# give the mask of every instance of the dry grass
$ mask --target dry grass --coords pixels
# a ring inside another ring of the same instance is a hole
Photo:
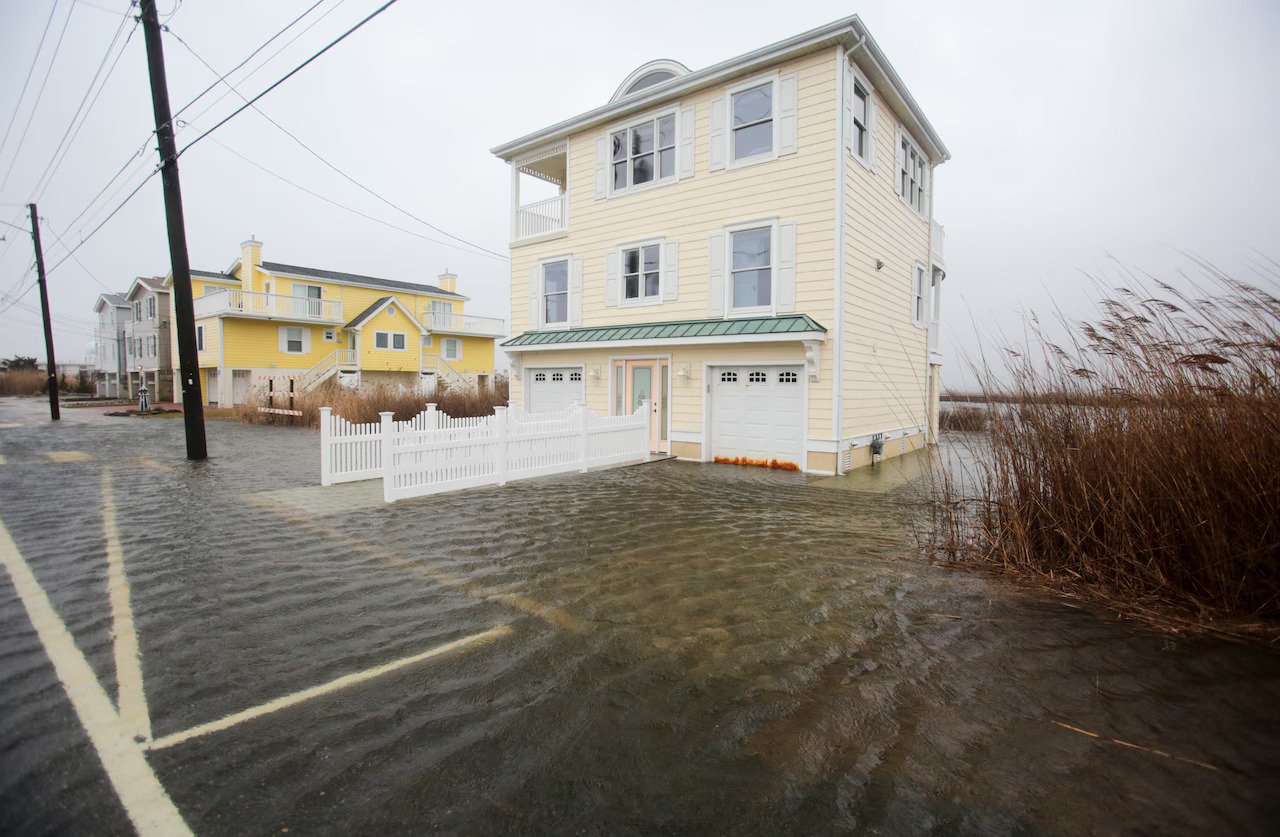
[[[258,406],[267,406],[265,399],[251,399],[233,409],[237,420],[248,423],[319,427],[320,406],[332,407],[335,414],[354,423],[377,423],[381,412],[390,411],[396,420],[407,420],[421,413],[428,401],[435,403],[438,409],[452,417],[464,417],[492,415],[494,406],[506,406],[509,394],[508,380],[499,377],[494,385],[482,391],[470,390],[438,390],[431,398],[404,391],[397,386],[383,385],[357,390],[348,389],[330,381],[296,398],[293,409],[302,410],[302,416],[296,417],[258,412]],[[276,407],[288,407],[288,400],[278,397],[274,401]]]
[[[976,472],[960,483],[948,475],[935,488],[934,548],[951,559],[976,561],[1199,609],[1202,615],[1225,612],[1266,617],[1280,616],[1280,300],[1259,288],[1210,272],[1211,288],[1184,294],[1161,282],[1120,291],[1101,305],[1098,322],[1069,325],[1074,340],[1067,349],[1050,342],[1032,316],[1030,349],[1013,352],[999,374],[988,366],[976,369],[987,397],[988,433],[973,449]]]
[[[47,376],[45,372],[38,370],[18,370],[16,371],[0,371],[0,395],[37,395],[41,393],[46,382]]]
[[[939,412],[939,430],[944,431],[951,431],[972,432],[986,429],[990,416],[990,410],[984,407],[962,406]]]

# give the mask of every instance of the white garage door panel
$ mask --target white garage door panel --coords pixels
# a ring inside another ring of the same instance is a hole
[[[744,457],[757,460],[777,459],[803,466],[804,412],[802,366],[743,366],[739,367],[713,367],[711,371],[712,456],[730,458]]]
[[[573,368],[527,368],[525,372],[528,389],[527,403],[529,412],[555,412],[562,411],[573,403],[585,400],[583,370],[579,367]]]

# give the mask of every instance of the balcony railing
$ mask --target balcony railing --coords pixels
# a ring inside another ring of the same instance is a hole
[[[504,319],[443,312],[428,311],[424,314],[423,323],[430,332],[453,333],[465,335],[501,337],[506,335]]]
[[[344,322],[341,301],[317,299],[228,289],[195,298],[193,302],[195,317],[229,314],[239,316],[287,319],[339,323]]]
[[[930,242],[931,248],[931,256],[934,262],[939,265],[945,265],[945,231],[943,227],[935,221],[932,224],[932,233]]]
[[[519,207],[516,211],[515,236],[517,240],[535,237],[568,230],[568,210],[567,193],[552,198]]]

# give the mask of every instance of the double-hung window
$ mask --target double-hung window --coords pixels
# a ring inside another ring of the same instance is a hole
[[[667,113],[612,132],[610,138],[612,172],[611,176],[612,192],[616,193],[645,184],[676,178],[676,118],[674,113]]]
[[[546,263],[542,267],[542,303],[543,325],[568,324],[568,305],[569,264],[567,260]]]
[[[852,123],[850,142],[853,153],[860,159],[866,160],[870,151],[869,122],[870,98],[867,90],[862,86],[861,82],[855,80],[853,85],[852,102]]]
[[[768,312],[773,304],[773,226],[759,227],[729,231],[730,264],[729,307],[731,312],[737,314]]]
[[[152,320],[156,320],[156,300],[154,296],[147,297],[147,306],[148,318]]]
[[[134,301],[132,304],[133,318],[136,323],[142,320],[141,312],[141,301]]]
[[[461,352],[460,347],[460,341],[455,338],[446,338],[442,340],[441,350],[443,357],[447,360],[456,360],[460,359]]]
[[[927,327],[928,286],[926,280],[926,267],[917,261],[913,268],[913,291],[912,314],[913,324],[919,327]]]
[[[286,353],[303,353],[303,329],[299,327],[288,327],[286,330]]]
[[[407,337],[405,333],[397,333],[391,332],[375,331],[375,348],[384,350],[405,351],[407,346]]]
[[[204,331],[205,327],[202,325],[196,326],[196,345],[197,351],[204,351]]]
[[[732,93],[730,97],[730,161],[737,162],[758,158],[772,157],[774,150],[774,81],[769,81]]]
[[[922,152],[906,134],[901,134],[899,138],[898,159],[898,191],[903,200],[921,216],[926,213],[925,198],[927,171],[927,163]]]
[[[624,248],[621,252],[622,278],[622,300],[623,304],[656,301],[661,299],[661,244],[652,244],[643,246]]]

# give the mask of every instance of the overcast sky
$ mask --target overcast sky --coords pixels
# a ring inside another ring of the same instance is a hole
[[[958,355],[975,351],[978,333],[1016,329],[1021,308],[1045,309],[1051,297],[1071,315],[1087,311],[1088,275],[1105,271],[1112,259],[1165,276],[1186,265],[1177,251],[1190,250],[1247,279],[1263,255],[1280,260],[1280,158],[1272,148],[1280,132],[1280,4],[1272,2],[911,3],[907,2],[647,3],[628,11],[590,3],[442,3],[403,0],[261,100],[260,109],[341,170],[416,217],[477,246],[504,253],[509,233],[509,171],[487,149],[606,102],[623,77],[655,57],[675,58],[695,70],[855,12],[860,14],[953,153],[935,179],[935,215],[947,230],[944,345],[950,382],[960,385]],[[59,0],[24,100],[17,102],[54,0],[0,0],[0,128],[17,115],[0,157],[0,221],[26,226],[24,203],[38,199],[48,266],[90,231],[155,167],[149,87],[140,28],[120,50],[133,24],[122,0]],[[238,256],[238,243],[253,234],[264,242],[263,259],[424,282],[452,269],[473,313],[508,317],[508,266],[452,240],[360,190],[251,109],[199,142],[180,162],[192,267],[222,271]],[[164,275],[169,263],[159,177],[154,178],[49,278],[59,360],[83,361],[97,293],[125,289],[136,275]],[[229,70],[315,0],[159,0],[172,33],[165,42],[171,102],[178,109],[217,78],[177,38],[221,73]],[[259,92],[381,4],[381,0],[322,0],[318,8],[229,79],[247,96]],[[0,356],[43,355],[36,291],[9,305],[33,281],[30,237],[0,225]],[[180,114],[179,148],[242,104],[224,86]],[[105,72],[122,55],[51,180],[42,176],[107,54]],[[236,154],[316,193],[417,235],[370,221],[278,180]],[[27,120],[59,36],[61,43],[28,131]],[[123,166],[124,174],[81,219],[73,220]],[[247,75],[310,23],[315,25],[253,75]]]

